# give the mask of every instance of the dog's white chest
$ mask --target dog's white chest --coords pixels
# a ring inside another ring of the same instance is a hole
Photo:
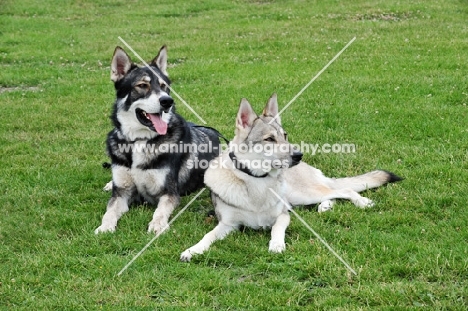
[[[132,168],[130,172],[135,185],[139,193],[144,196],[148,198],[155,197],[160,193],[163,188],[166,181],[167,174],[169,173],[169,169],[152,169],[144,170],[136,168]]]
[[[272,227],[275,223],[279,215],[283,212],[284,208],[282,203],[275,200],[270,202],[264,202],[264,204],[255,206],[251,205],[249,209],[243,210],[238,214],[238,220],[243,223],[243,225],[256,229],[257,228],[268,228]]]
[[[157,151],[150,148],[151,146],[146,145],[146,141],[139,142],[135,142],[132,157],[132,167],[130,170],[130,174],[139,193],[146,197],[156,197],[164,186],[169,169],[162,168],[158,169],[141,169],[140,167],[152,159]]]
[[[205,176],[205,182],[220,199],[216,201],[215,211],[221,214],[221,218],[227,223],[235,225],[242,225],[254,228],[267,228],[273,226],[280,214],[285,213],[287,208],[276,196],[271,193],[270,188],[283,198],[285,190],[285,185],[281,177],[252,178],[242,173],[236,174],[234,171],[225,169],[207,169]]]

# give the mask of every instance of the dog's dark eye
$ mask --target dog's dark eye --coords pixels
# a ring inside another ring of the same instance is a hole
[[[265,138],[265,141],[272,142],[276,142],[275,138],[272,136]]]
[[[150,86],[149,83],[143,82],[139,82],[141,83],[136,84],[136,87],[144,90],[148,90]]]
[[[165,91],[166,92],[167,92],[168,86],[166,83],[160,83],[160,86],[161,90]]]

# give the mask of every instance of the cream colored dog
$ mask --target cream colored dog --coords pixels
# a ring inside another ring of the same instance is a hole
[[[274,93],[267,103],[261,116],[257,116],[246,99],[242,99],[237,116],[235,136],[227,151],[211,162],[204,179],[206,185],[211,189],[213,202],[218,221],[218,225],[204,236],[202,240],[182,253],[180,257],[181,261],[190,261],[194,254],[201,254],[209,248],[212,243],[224,237],[241,226],[255,228],[271,228],[271,238],[268,251],[279,253],[285,249],[285,231],[290,221],[288,210],[278,197],[272,194],[273,191],[292,205],[306,205],[320,203],[318,211],[324,211],[331,208],[337,198],[350,200],[358,207],[369,207],[374,204],[370,199],[360,196],[358,192],[368,189],[378,187],[386,183],[401,180],[401,178],[389,172],[377,170],[359,176],[336,179],[325,177],[321,171],[300,161],[303,156],[287,140],[287,136],[282,127],[278,113],[277,97]]]

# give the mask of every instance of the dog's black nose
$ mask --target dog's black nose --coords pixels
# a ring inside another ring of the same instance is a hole
[[[300,151],[294,150],[292,156],[292,166],[297,165],[301,160],[303,156],[303,155]]]
[[[174,103],[174,101],[172,97],[165,95],[163,97],[162,95],[159,99],[160,104],[163,109],[167,109],[171,107]]]

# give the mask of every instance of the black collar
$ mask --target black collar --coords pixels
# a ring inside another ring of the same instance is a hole
[[[238,161],[236,155],[235,157],[234,152],[230,151],[229,156],[233,163],[235,168],[241,171],[250,176],[257,178],[263,178],[267,176],[269,174],[267,173],[263,174],[265,175],[260,175],[258,176],[253,174],[250,169],[249,169],[242,163]]]

